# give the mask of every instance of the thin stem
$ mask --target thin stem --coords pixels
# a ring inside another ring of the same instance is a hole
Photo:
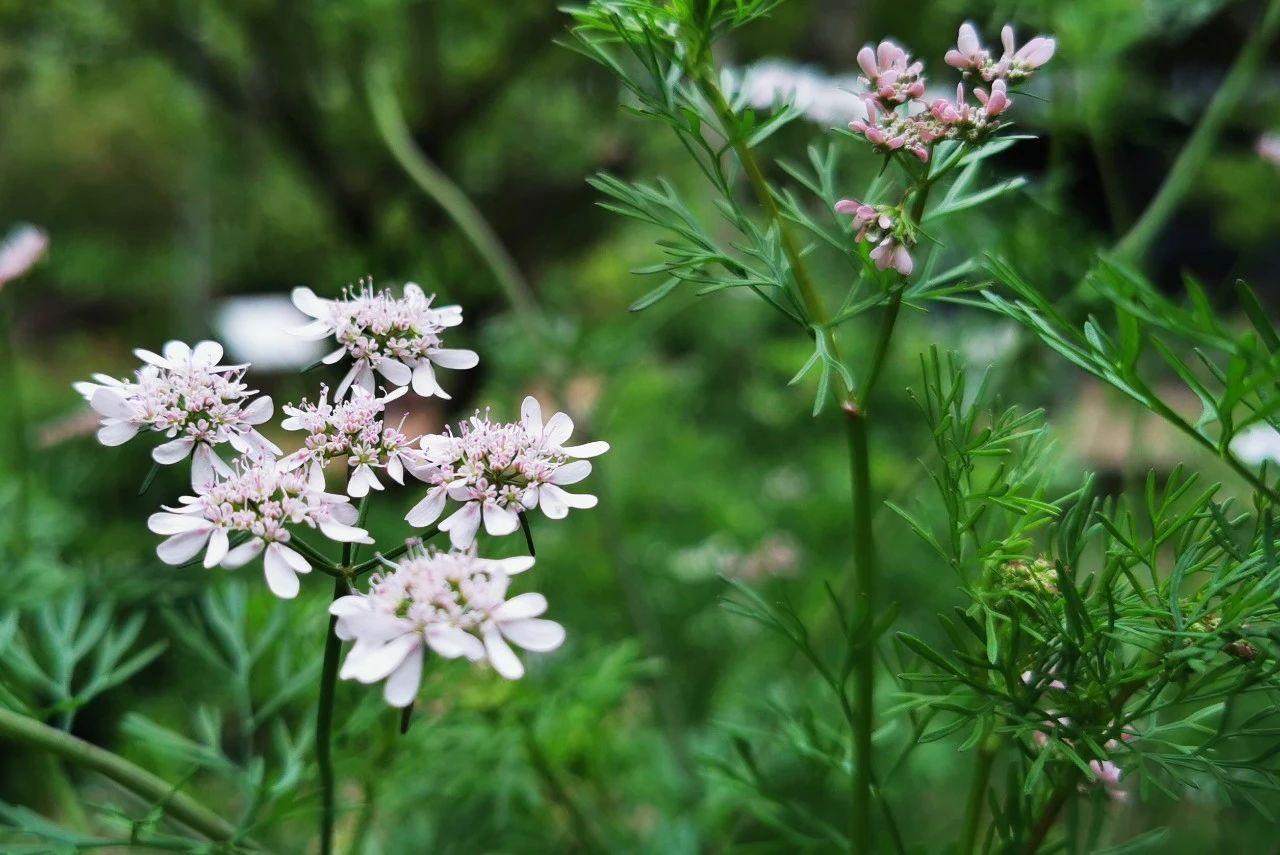
[[[853,505],[854,574],[853,609],[849,642],[856,710],[851,732],[852,768],[851,852],[860,853],[871,852],[872,733],[874,713],[874,650],[869,638],[869,626],[874,590],[874,548],[871,527],[871,507],[867,423],[861,412],[852,404],[846,404],[846,421],[851,473]]]
[[[375,553],[374,557],[355,564],[350,568],[348,576],[355,578],[379,566],[385,561],[390,561],[404,554],[414,546],[426,542],[439,534],[439,528],[434,526],[430,530],[419,536],[405,541],[404,543],[385,552]]]
[[[321,818],[320,855],[331,855],[333,830],[336,812],[334,776],[332,760],[332,726],[334,699],[341,643],[335,632],[336,616],[331,615],[327,623],[316,723],[315,748],[320,780],[322,804]],[[346,578],[340,577],[335,579],[333,595],[334,601],[348,593]],[[344,552],[348,550],[349,546],[344,546]]]
[[[531,525],[527,513],[522,512],[518,514],[521,527],[526,543],[528,554],[532,557],[536,557],[536,552]]]
[[[998,743],[987,741],[978,750],[966,806],[965,818],[958,846],[956,850],[957,855],[970,855],[975,852],[979,829],[991,773],[997,754]]]
[[[1280,30],[1280,0],[1271,0],[1262,17],[1179,154],[1165,180],[1138,220],[1119,242],[1115,251],[1118,256],[1136,262],[1141,260],[1190,189],[1194,180],[1209,157],[1225,123],[1240,103],[1262,64],[1269,44]]]
[[[302,554],[307,558],[319,565],[322,571],[332,575],[340,569],[331,560],[317,549],[295,534],[290,537],[288,545]],[[348,547],[344,544],[344,551]]]
[[[234,825],[188,796],[177,791],[174,786],[148,771],[115,754],[34,719],[0,707],[0,735],[33,747],[50,752],[69,762],[96,771],[150,803],[163,805],[165,814],[213,841],[232,842],[240,840],[240,833]]]
[[[1054,790],[1049,801],[1032,827],[1025,851],[1029,855],[1036,853],[1044,842],[1066,803],[1075,784],[1075,776],[1072,774],[1070,781]]]
[[[483,216],[462,190],[431,161],[415,143],[406,123],[385,68],[371,62],[365,69],[366,92],[377,129],[389,151],[413,182],[446,212],[484,260],[513,309],[527,327],[539,332],[544,328],[543,320],[529,286],[513,260]]]

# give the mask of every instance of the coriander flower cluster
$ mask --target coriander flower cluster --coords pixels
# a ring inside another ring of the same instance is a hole
[[[297,404],[281,407],[287,416],[280,425],[286,430],[306,432],[303,447],[282,459],[281,464],[285,469],[305,468],[309,483],[322,490],[324,484],[324,468],[334,460],[345,457],[348,469],[347,493],[354,498],[364,497],[371,490],[385,489],[374,470],[381,469],[397,484],[403,484],[406,466],[415,467],[420,457],[414,442],[399,429],[383,423],[386,403],[404,395],[407,390],[403,387],[379,397],[356,385],[347,400],[329,403],[327,386],[323,388],[316,404],[303,400]]]
[[[182,342],[170,340],[159,354],[140,349],[134,352],[144,363],[132,380],[122,380],[103,374],[94,374],[94,382],[79,382],[73,385],[102,418],[97,437],[104,446],[121,445],[146,429],[172,438],[151,451],[155,463],[169,465],[192,457],[192,486],[198,488],[212,481],[216,474],[229,475],[231,470],[213,448],[227,442],[241,455],[274,456],[281,451],[255,428],[270,419],[274,408],[270,397],[251,397],[257,393],[243,382],[244,365],[219,365],[224,349],[216,342],[202,341],[193,348]]]
[[[851,199],[842,199],[835,206],[836,212],[854,215],[853,224],[857,230],[855,240],[873,244],[870,257],[880,271],[891,268],[906,277],[912,272],[914,263],[908,248],[915,245],[915,231],[909,218],[905,216],[900,206],[881,205],[874,206]]]
[[[464,657],[473,662],[487,661],[502,677],[514,680],[524,675],[524,668],[510,645],[537,652],[549,652],[561,646],[566,635],[561,624],[540,618],[548,606],[544,596],[536,592],[507,597],[511,577],[532,567],[535,559],[528,557],[491,560],[478,557],[474,549],[442,551],[419,547],[371,578],[368,593],[340,597],[329,606],[339,638],[353,642],[338,676],[368,684],[385,680],[384,697],[391,706],[403,707],[411,703],[419,688],[426,650],[448,659]]]
[[[309,288],[301,287],[293,290],[292,299],[296,307],[314,320],[294,333],[308,339],[336,338],[339,347],[324,358],[324,364],[335,364],[348,357],[353,363],[336,390],[335,399],[341,400],[350,388],[357,386],[371,393],[375,391],[375,372],[395,387],[411,387],[420,396],[450,398],[436,378],[434,368],[469,369],[478,364],[478,355],[472,350],[443,348],[444,330],[462,324],[462,311],[460,306],[435,307],[419,286],[410,282],[403,287],[403,297],[395,298],[389,290],[375,291],[370,280],[364,280],[358,290],[345,292],[340,300],[321,299]]]
[[[864,47],[857,58],[864,75],[860,80],[866,87],[867,120],[854,120],[848,126],[882,152],[907,151],[925,163],[930,160],[933,146],[940,141],[957,139],[973,142],[982,140],[1001,127],[1000,117],[1012,106],[1007,84],[1025,80],[1052,57],[1057,43],[1051,38],[1037,36],[1020,49],[1015,48],[1012,28],[1007,26],[1001,31],[1006,53],[998,60],[992,60],[989,52],[982,48],[973,25],[966,23],[960,27],[957,46],[946,53],[946,63],[990,85],[989,89],[975,87],[972,93],[978,104],[968,102],[963,84],[957,87],[955,100],[940,98],[924,105],[925,81],[923,63],[912,60],[906,51],[891,41],[882,41],[875,49]]]
[[[530,651],[554,651],[566,637],[561,625],[538,617],[547,609],[541,593],[508,595],[512,577],[533,565],[533,558],[485,559],[475,546],[481,522],[491,535],[509,534],[520,526],[520,514],[536,508],[558,520],[572,508],[593,507],[597,499],[563,490],[591,473],[589,459],[609,450],[604,441],[568,446],[574,423],[560,412],[544,422],[537,400],[526,398],[518,422],[505,424],[477,414],[455,433],[413,438],[386,418],[387,405],[410,392],[449,398],[435,379],[434,367],[470,368],[479,361],[473,351],[444,348],[442,333],[462,322],[458,306],[437,307],[416,285],[406,285],[400,297],[364,282],[338,299],[325,301],[304,287],[293,291],[293,301],[314,319],[300,334],[314,338],[334,336],[340,346],[323,362],[351,361],[335,395],[322,383],[317,397],[283,405],[279,429],[302,437],[287,454],[257,430],[274,415],[271,399],[247,387],[244,365],[223,364],[223,347],[214,341],[166,343],[159,353],[135,350],[143,364],[129,380],[102,374],[73,385],[102,419],[97,438],[107,446],[120,445],[145,430],[169,437],[151,453],[158,465],[192,458],[192,491],[148,517],[147,527],[161,538],[155,553],[165,564],[239,568],[260,557],[268,590],[284,600],[298,597],[302,578],[316,569],[339,580],[351,593],[332,602],[335,632],[325,642],[334,653],[340,640],[353,642],[340,676],[370,683],[386,679],[385,697],[397,707],[410,706],[418,689],[424,652],[487,663],[508,680],[525,672],[511,645]],[[405,518],[418,527],[437,521],[449,500],[462,506],[430,534],[448,530],[453,550],[424,549],[419,538],[362,559],[359,546],[375,542],[361,522],[372,498],[391,492],[387,480],[403,487],[407,473],[428,484],[427,494]],[[346,474],[345,494],[327,492],[326,469],[338,463]],[[360,576],[381,564],[389,569],[370,577],[367,593],[355,593]],[[330,551],[308,541],[317,532]],[[219,455],[225,443],[237,454]],[[338,560],[332,542],[344,545]]]
[[[989,85],[972,89],[976,104],[968,100],[964,83],[957,84],[955,99],[937,98],[926,104],[922,101],[926,86],[923,63],[912,60],[905,50],[887,39],[876,47],[866,46],[857,55],[863,76],[858,79],[865,88],[866,118],[849,122],[849,128],[867,140],[876,150],[889,155],[906,151],[925,164],[931,161],[935,146],[945,140],[977,145],[1003,127],[1002,117],[1012,106],[1007,83],[1024,80],[1052,57],[1056,44],[1053,38],[1036,37],[1019,49],[1014,44],[1012,27],[1006,26],[1001,33],[1006,53],[995,61],[981,45],[971,23],[960,27],[957,47],[947,52],[946,63]],[[853,215],[857,241],[872,243],[871,259],[879,270],[892,269],[904,277],[915,268],[911,252],[916,244],[918,227],[901,205],[874,205],[852,199],[842,199],[834,206],[837,213]]]
[[[193,496],[180,497],[180,507],[167,507],[149,518],[148,527],[154,533],[168,537],[157,547],[157,555],[168,564],[181,565],[204,551],[204,567],[238,568],[263,553],[266,582],[273,593],[282,598],[294,598],[300,589],[298,575],[311,572],[309,560],[288,545],[292,538],[289,526],[303,526],[320,531],[326,538],[343,543],[372,543],[364,529],[355,526],[358,514],[346,496],[330,494],[314,487],[303,474],[281,470],[275,461],[241,458],[230,469],[230,474],[220,477]],[[230,541],[232,533],[247,533],[248,539],[232,548]]]
[[[520,422],[496,422],[478,413],[462,424],[458,432],[422,437],[421,445],[424,461],[412,474],[430,485],[425,497],[410,510],[405,520],[417,527],[428,526],[440,517],[449,499],[462,506],[438,525],[440,530],[449,532],[452,545],[461,549],[472,545],[482,522],[487,532],[495,536],[510,534],[520,526],[520,514],[538,508],[550,519],[563,519],[571,508],[592,508],[597,502],[595,495],[569,493],[562,488],[585,479],[593,469],[588,459],[608,452],[608,443],[598,441],[575,446],[565,446],[573,431],[572,419],[559,411],[544,423],[537,399],[527,396],[522,403]]]

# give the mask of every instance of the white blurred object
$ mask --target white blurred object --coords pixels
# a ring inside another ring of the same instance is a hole
[[[1257,424],[1246,429],[1232,440],[1229,449],[1242,461],[1251,465],[1260,465],[1265,462],[1280,463],[1280,432],[1269,425]]]
[[[323,342],[309,341],[290,335],[287,331],[311,320],[294,307],[287,295],[256,295],[225,298],[215,309],[214,324],[217,334],[234,361],[252,363],[257,370],[282,371],[301,368],[313,362],[323,354]]]
[[[44,232],[34,226],[24,224],[14,227],[0,245],[0,287],[24,274],[43,257],[48,248],[49,240]]]
[[[840,124],[868,117],[864,101],[866,87],[859,83],[857,75],[831,76],[817,68],[779,59],[767,59],[731,73],[732,88],[744,95],[747,103],[756,110],[793,103],[809,121],[826,125]]]

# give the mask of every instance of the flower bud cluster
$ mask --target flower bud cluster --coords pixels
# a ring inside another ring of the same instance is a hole
[[[881,205],[874,206],[851,199],[843,199],[836,204],[835,209],[838,213],[851,214],[856,231],[855,239],[859,242],[868,242],[874,246],[869,256],[879,270],[892,268],[905,277],[912,272],[914,264],[910,250],[916,243],[915,228],[900,206]]]
[[[973,25],[965,22],[959,29],[956,47],[947,51],[944,57],[946,64],[965,73],[976,75],[985,81],[1006,80],[1016,83],[1026,79],[1052,58],[1057,44],[1053,38],[1036,36],[1019,49],[1016,45],[1012,25],[1003,26],[1001,33],[1003,52],[999,59],[993,59],[990,52],[984,48]]]

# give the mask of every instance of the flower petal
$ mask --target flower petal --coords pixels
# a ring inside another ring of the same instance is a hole
[[[548,445],[560,446],[571,436],[573,429],[573,423],[570,417],[565,413],[557,412],[547,422],[544,429],[544,440]]]
[[[574,446],[560,448],[568,456],[581,459],[597,457],[609,451],[610,447],[609,443],[604,441],[596,441]]]
[[[415,527],[424,527],[433,523],[438,519],[445,505],[447,497],[446,490],[441,487],[437,487],[429,490],[424,498],[410,509],[405,518],[406,522]]]
[[[319,298],[312,289],[303,286],[294,288],[291,292],[291,300],[298,309],[308,316],[319,319],[328,318],[331,302]]]
[[[550,483],[558,485],[567,485],[577,483],[585,479],[592,472],[592,464],[585,460],[576,460],[560,466],[552,473]]]
[[[500,623],[507,621],[532,618],[544,613],[548,606],[545,596],[539,593],[530,592],[519,595],[508,600],[492,611],[492,617]]]
[[[266,547],[264,558],[264,573],[267,584],[272,593],[283,599],[291,599],[296,597],[300,589],[300,583],[295,571],[282,553],[280,544],[272,543]]]
[[[532,396],[527,396],[522,400],[521,411],[521,422],[530,433],[536,436],[541,436],[543,424],[540,403]]]
[[[385,678],[402,663],[413,651],[421,646],[420,636],[415,632],[406,632],[381,645],[353,648],[345,660],[340,671],[340,676],[344,679],[353,679],[366,684],[376,682]]]
[[[456,512],[439,524],[440,530],[449,532],[451,544],[457,548],[464,549],[473,543],[481,521],[481,507],[479,502],[472,501],[466,503]]]
[[[225,559],[229,550],[229,539],[227,531],[221,528],[215,528],[210,535],[208,546],[203,563],[205,568],[212,568]]]
[[[257,537],[229,550],[227,554],[221,561],[221,567],[228,569],[235,569],[243,566],[256,557],[262,552],[266,544],[262,539]]]
[[[389,705],[400,708],[409,706],[416,696],[422,679],[423,651],[422,646],[418,644],[389,676],[384,687],[384,698]]]
[[[158,557],[167,564],[176,565],[185,564],[196,556],[205,546],[208,541],[212,527],[205,529],[198,529],[174,535],[158,545],[156,551]]]
[[[459,370],[474,368],[480,362],[476,352],[468,349],[434,349],[427,352],[430,361],[444,368]]]
[[[560,624],[553,621],[536,618],[504,621],[499,624],[500,631],[511,642],[527,650],[538,652],[548,652],[559,647],[565,639],[565,630]]]
[[[483,518],[486,531],[492,536],[502,536],[513,533],[519,526],[519,519],[517,514],[509,509],[501,507],[495,502],[486,502],[483,507]]]
[[[521,663],[494,624],[485,624],[483,631],[483,638],[487,656],[496,671],[505,678],[511,680],[519,679],[524,673],[524,669]]]
[[[165,465],[174,464],[188,457],[192,452],[195,443],[194,439],[183,437],[162,444],[153,449],[151,455],[153,460],[157,463]]]

